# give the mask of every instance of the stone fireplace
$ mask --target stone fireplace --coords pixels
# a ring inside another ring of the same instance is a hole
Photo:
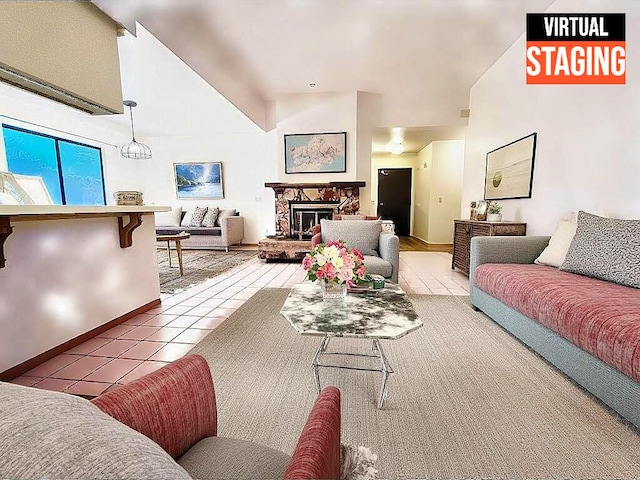
[[[295,238],[310,238],[313,226],[319,223],[321,219],[332,219],[334,214],[357,214],[360,208],[359,197],[359,189],[365,186],[365,182],[331,182],[327,183],[265,183],[265,187],[273,188],[275,195],[276,216],[275,220],[276,236]]]

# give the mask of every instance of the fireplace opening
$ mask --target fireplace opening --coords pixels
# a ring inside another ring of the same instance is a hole
[[[332,219],[337,210],[339,202],[290,201],[290,238],[307,239],[313,237],[313,227],[319,224],[321,219]]]

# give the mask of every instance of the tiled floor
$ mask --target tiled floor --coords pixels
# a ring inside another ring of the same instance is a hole
[[[180,293],[161,296],[162,305],[123,323],[44,363],[15,379],[14,383],[90,397],[98,395],[114,385],[124,384],[153,371],[182,356],[220,324],[234,311],[262,287],[288,287],[302,281],[306,275],[299,264],[267,263],[256,259]],[[401,252],[400,285],[407,293],[457,295],[467,295],[469,288],[468,278],[460,272],[451,270],[451,255],[446,252]]]

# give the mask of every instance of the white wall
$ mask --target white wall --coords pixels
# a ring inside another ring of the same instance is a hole
[[[416,159],[415,180],[414,180],[416,188],[415,199],[414,220],[413,235],[427,243],[429,236],[429,209],[431,201],[431,175],[433,151],[433,142],[421,150],[417,155]]]
[[[413,236],[414,228],[414,220],[416,199],[416,174],[415,167],[417,159],[417,154],[413,153],[404,153],[399,155],[389,154],[376,154],[372,157],[371,164],[371,179],[370,177],[372,198],[371,205],[371,211],[373,215],[377,212],[378,196],[378,170],[386,168],[412,168],[412,188],[410,219],[410,232]]]
[[[267,229],[273,229],[274,208],[273,191],[264,187],[265,181],[274,181],[277,177],[269,136],[194,72],[142,27],[138,25],[137,38],[127,34],[119,40],[123,77],[123,96],[136,100],[139,105],[134,111],[137,139],[148,144],[154,154],[151,160],[130,160],[138,169],[139,184],[136,189],[143,191],[146,204],[193,206],[198,205],[216,205],[222,208],[236,208],[245,219],[245,243],[256,243],[263,237]],[[173,164],[177,162],[222,162],[223,174],[224,200],[177,200]]]
[[[428,216],[429,220],[428,235],[428,243],[440,243],[449,244],[453,242],[453,220],[459,218],[461,208],[464,141],[440,141],[432,143],[432,163],[430,172],[431,182],[429,190],[429,203]]]
[[[142,225],[133,232],[133,245],[125,249],[120,248],[117,217],[81,219],[13,222],[14,229],[4,245],[6,265],[0,272],[0,373],[82,334],[130,312],[159,298],[158,268],[155,250],[155,231],[152,215],[144,215]]]
[[[627,33],[626,37],[627,65],[626,85],[527,85],[525,77],[525,36],[520,37],[515,43],[472,88],[470,100],[471,115],[467,132],[464,159],[464,190],[461,211],[463,218],[468,218],[468,206],[471,201],[483,198],[485,159],[487,152],[533,132],[539,132],[534,169],[532,199],[503,200],[503,219],[527,222],[527,233],[531,235],[553,234],[557,221],[567,213],[578,209],[596,211],[624,218],[640,218],[640,198],[638,194],[640,163],[640,68],[639,62],[640,38],[630,26],[640,25],[640,2],[629,0],[592,1],[578,0],[558,0],[549,8],[549,12],[593,13],[626,12]]]
[[[276,105],[276,115],[279,119],[271,139],[275,144],[275,156],[273,160],[277,166],[277,177],[269,180],[290,183],[305,183],[339,181],[352,181],[357,179],[356,169],[357,161],[356,122],[357,96],[351,93],[346,94],[320,95],[316,97],[306,94],[289,96],[278,101]],[[323,132],[347,132],[346,173],[311,173],[285,174],[284,149],[284,134],[322,133]]]

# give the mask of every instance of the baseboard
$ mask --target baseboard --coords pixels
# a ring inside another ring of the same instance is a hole
[[[124,322],[161,304],[161,299],[156,299],[121,316],[89,331],[62,344],[53,348],[0,373],[0,381],[9,381],[25,373],[39,365],[64,352]]]

